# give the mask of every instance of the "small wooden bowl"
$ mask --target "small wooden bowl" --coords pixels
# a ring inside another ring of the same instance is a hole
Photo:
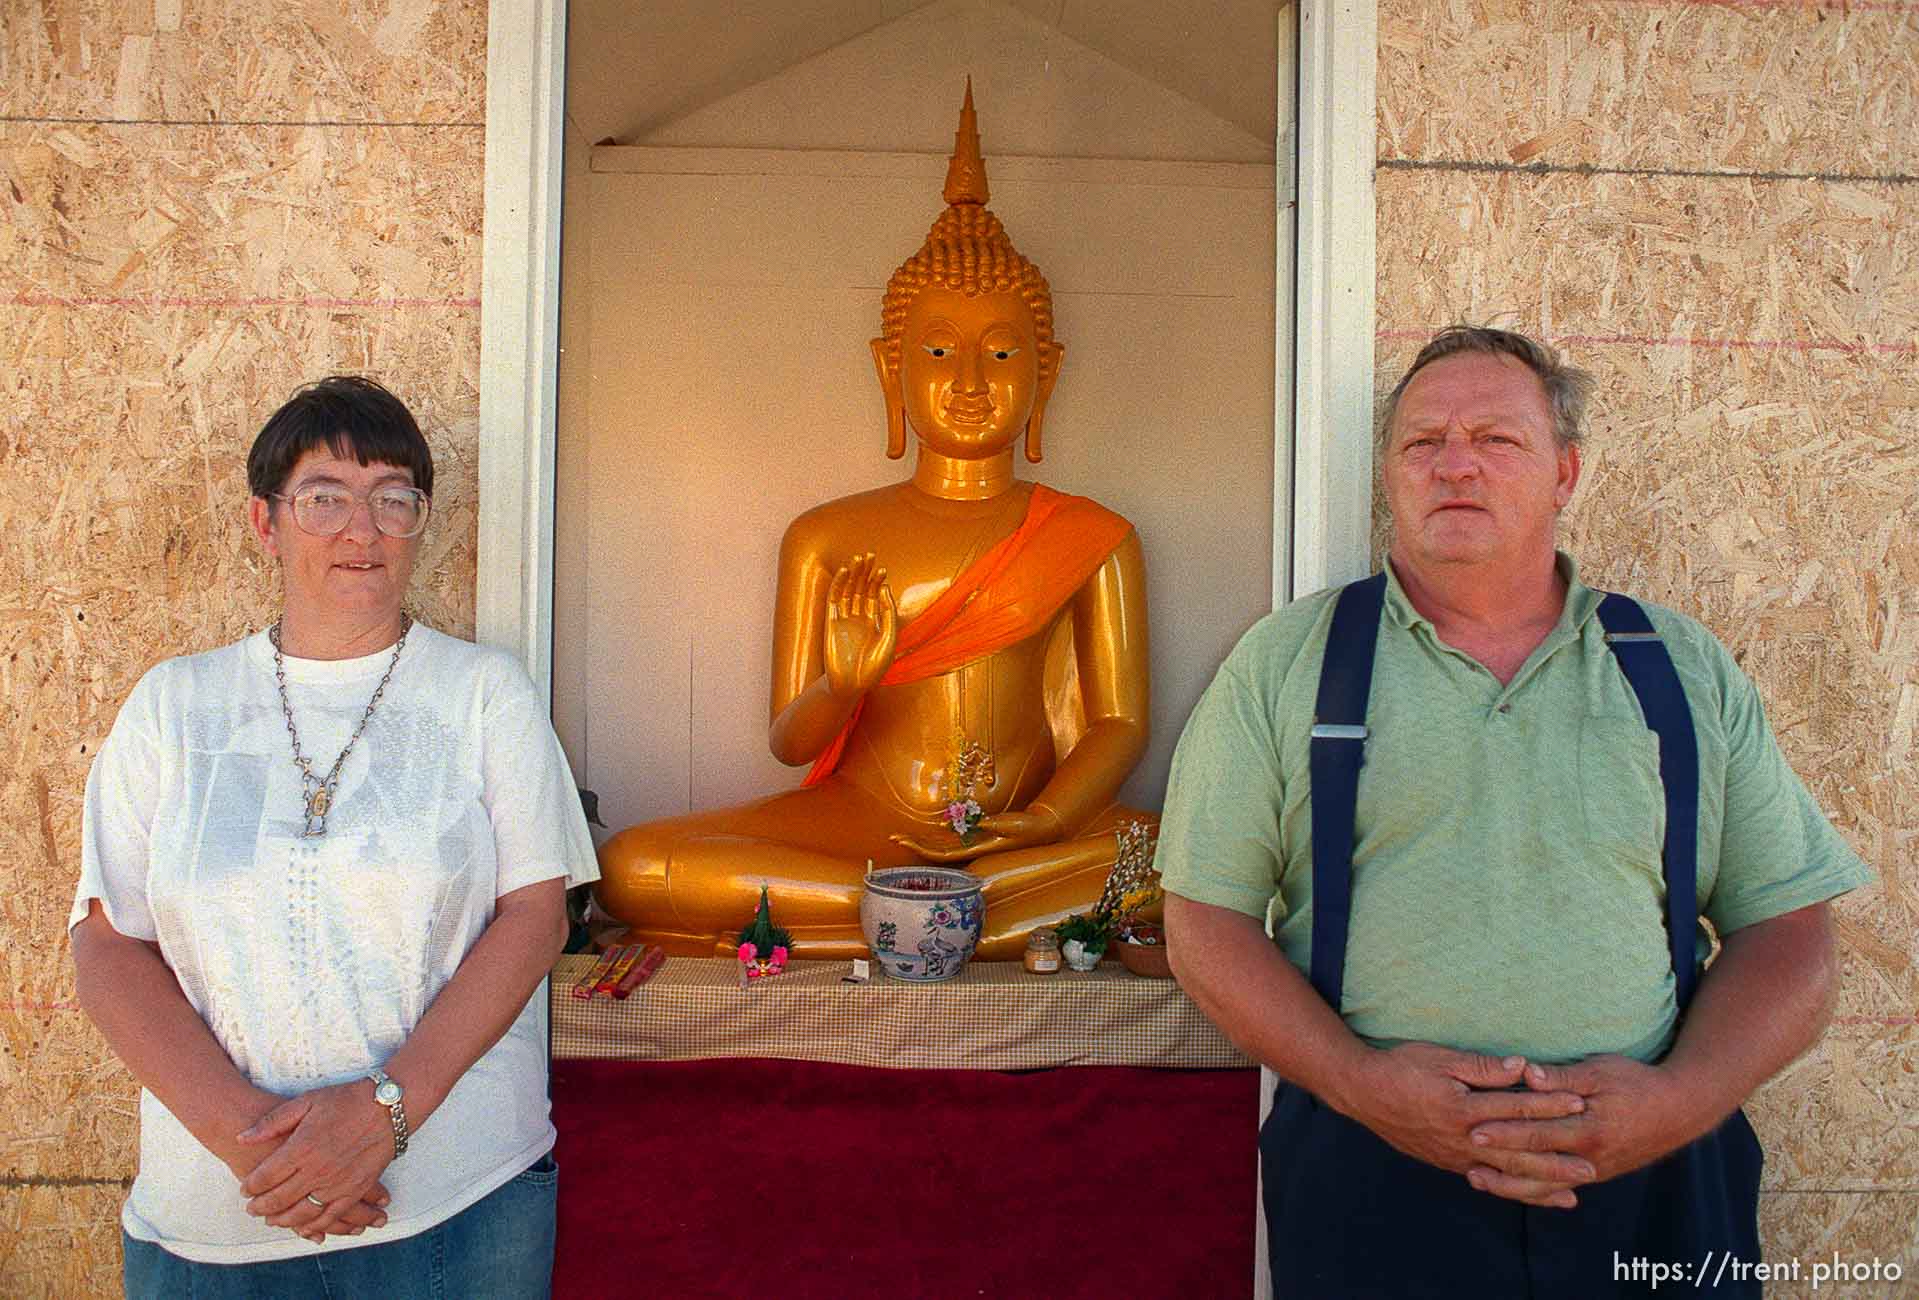
[[[1117,940],[1111,947],[1116,950],[1123,965],[1136,975],[1152,978],[1172,978],[1167,944],[1146,945]]]

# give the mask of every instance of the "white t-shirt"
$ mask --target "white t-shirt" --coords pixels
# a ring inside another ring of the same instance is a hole
[[[71,926],[97,897],[118,932],[157,943],[189,1000],[239,1069],[260,1087],[286,1096],[359,1078],[396,1052],[494,916],[496,897],[555,876],[577,885],[597,878],[594,851],[568,765],[532,684],[512,657],[415,625],[375,713],[343,767],[323,838],[302,839],[304,802],[266,635],[154,666],[134,688],[93,765],[85,794],[82,871]],[[501,1040],[466,1073],[381,1179],[392,1195],[387,1227],[359,1237],[334,1236],[317,1246],[248,1214],[234,1175],[143,1088],[139,1171],[121,1219],[128,1234],[195,1261],[226,1263],[266,1260],[399,1239],[444,1221],[518,1174],[553,1144],[545,1075],[546,1005],[542,986]],[[393,656],[391,650],[347,661],[284,660],[295,720],[316,774],[331,768]]]

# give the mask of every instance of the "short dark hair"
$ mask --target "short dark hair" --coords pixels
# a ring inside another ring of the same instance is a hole
[[[389,464],[411,471],[414,486],[431,496],[434,472],[431,452],[411,412],[396,396],[378,382],[362,376],[333,375],[302,387],[266,421],[247,457],[248,487],[253,496],[266,498],[283,491],[294,466],[308,452],[324,446],[341,459],[352,458],[362,465]]]
[[[1388,396],[1380,429],[1381,444],[1389,441],[1398,404],[1411,379],[1426,366],[1443,358],[1463,353],[1511,356],[1529,368],[1539,380],[1552,413],[1554,438],[1561,449],[1580,445],[1584,436],[1587,405],[1595,383],[1591,373],[1564,363],[1554,349],[1524,334],[1496,328],[1455,324],[1442,329],[1424,346]]]

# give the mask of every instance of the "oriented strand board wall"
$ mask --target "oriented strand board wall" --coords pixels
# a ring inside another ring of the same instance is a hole
[[[1908,0],[1857,0],[1848,7],[1766,0],[1384,0],[1380,14],[1378,140],[1379,393],[1384,394],[1432,327],[1463,317],[1541,332],[1599,375],[1601,393],[1584,482],[1569,517],[1567,539],[1594,583],[1625,588],[1700,616],[1730,645],[1759,685],[1788,757],[1884,884],[1839,904],[1845,980],[1837,1021],[1822,1045],[1760,1094],[1752,1109],[1770,1154],[1762,1218],[1770,1258],[1802,1261],[1802,1277],[1771,1294],[1808,1294],[1813,1261],[1899,1262],[1909,1287],[1919,1275],[1919,869],[1919,766],[1919,180],[1919,7]],[[1893,1294],[1883,1281],[1844,1294]]]
[[[73,1297],[118,1293],[117,1209],[134,1166],[134,1087],[75,1005],[64,924],[78,868],[80,795],[89,761],[136,677],[157,658],[226,643],[272,617],[277,579],[244,532],[244,453],[265,416],[299,383],[341,369],[386,380],[422,418],[442,473],[416,586],[415,609],[445,631],[471,634],[473,595],[485,5],[477,0],[354,0],[256,7],[181,0],[5,0],[0,9],[0,597],[0,1208],[0,1295]]]
[[[1380,15],[1380,375],[1388,382],[1428,326],[1460,315],[1501,316],[1552,335],[1603,376],[1607,396],[1571,538],[1594,576],[1698,612],[1747,656],[1794,761],[1886,884],[1844,905],[1846,988],[1839,1026],[1756,1107],[1772,1154],[1765,1227],[1774,1258],[1901,1259],[1915,1277],[1919,1212],[1919,973],[1913,969],[1919,794],[1913,751],[1919,699],[1919,553],[1914,552],[1919,188],[1919,26],[1911,0],[1736,4],[1387,0]],[[0,53],[0,908],[0,1295],[111,1295],[117,1288],[116,1210],[132,1166],[132,1086],[73,1007],[62,925],[77,861],[79,791],[88,758],[140,669],[160,656],[228,641],[271,613],[273,584],[240,533],[241,455],[258,422],[295,383],[333,368],[374,371],[398,386],[425,421],[446,475],[417,597],[422,614],[452,632],[470,630],[485,16],[479,0],[342,0],[291,6],[204,5],[183,0],[5,0]]]

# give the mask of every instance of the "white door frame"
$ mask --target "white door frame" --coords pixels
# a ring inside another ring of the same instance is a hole
[[[1291,589],[1275,584],[1275,602],[1363,577],[1370,571],[1375,323],[1375,264],[1376,0],[1301,0],[1298,7],[1297,216],[1293,266],[1295,299],[1276,303],[1276,312],[1295,310],[1292,407],[1297,436],[1293,457]]]
[[[542,698],[550,702],[554,513],[566,0],[495,0],[488,13],[482,279],[476,633],[479,642],[509,648],[521,658]]]
[[[1292,373],[1291,386],[1275,385],[1273,603],[1362,576],[1370,568],[1375,317],[1375,143],[1377,0],[1300,0],[1280,21],[1298,23],[1278,44],[1297,51],[1297,66],[1278,69],[1277,95],[1297,99],[1290,157],[1282,131],[1279,166],[1295,165],[1295,203],[1292,256],[1277,267],[1274,313],[1293,317],[1292,354],[1275,356],[1276,373]],[[562,149],[566,0],[490,4],[488,26],[479,455],[477,637],[518,654],[544,697],[550,700]],[[1258,1215],[1260,1243],[1254,1264],[1259,1297],[1272,1295],[1265,1259],[1263,1215]],[[1262,1070],[1261,1116],[1270,1103],[1274,1077]],[[1290,229],[1281,212],[1281,241]]]
[[[1278,280],[1275,312],[1295,311],[1291,393],[1276,388],[1276,428],[1284,430],[1288,414],[1296,432],[1290,456],[1282,439],[1275,454],[1274,605],[1369,573],[1373,466],[1372,414],[1375,377],[1375,151],[1377,0],[1299,0],[1297,11],[1296,198],[1290,305],[1285,275]],[[1255,1300],[1272,1300],[1264,1215],[1256,1205]],[[1259,1107],[1261,1124],[1270,1111],[1278,1079],[1262,1066]],[[1288,496],[1283,480],[1290,470],[1290,511],[1279,513]],[[1282,541],[1290,528],[1290,556]],[[1282,103],[1288,86],[1281,70]]]

